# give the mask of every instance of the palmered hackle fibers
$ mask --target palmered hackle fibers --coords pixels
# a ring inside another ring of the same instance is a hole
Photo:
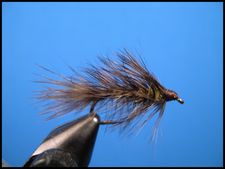
[[[45,113],[51,113],[49,119],[74,111],[78,112],[89,106],[90,108],[90,113],[95,112],[100,115],[102,114],[103,116],[102,124],[111,124],[114,126],[128,127],[126,126],[142,126],[156,114],[159,114],[156,124],[157,126],[163,114],[166,102],[172,100],[176,100],[181,103],[183,102],[174,91],[164,88],[148,70],[142,60],[138,61],[130,52],[125,49],[116,54],[119,58],[118,62],[114,61],[109,58],[99,58],[103,66],[94,66],[92,65],[81,73],[77,73],[71,68],[74,73],[73,77],[67,77],[58,74],[57,75],[61,77],[61,80],[47,78],[44,80],[38,82],[54,85],[39,92],[37,98],[44,101],[47,101],[49,106],[45,109]],[[46,68],[42,67],[44,69],[56,75],[56,73]]]

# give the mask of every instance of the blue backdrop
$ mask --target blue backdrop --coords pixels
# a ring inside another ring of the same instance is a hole
[[[2,55],[2,92],[2,153],[3,159],[13,166],[22,166],[48,133],[57,126],[78,117],[72,113],[50,121],[45,121],[46,116],[42,116],[37,113],[43,108],[33,99],[34,91],[42,89],[43,85],[32,82],[39,78],[36,73],[49,76],[34,64],[40,64],[60,73],[70,75],[71,71],[67,68],[67,64],[78,70],[83,67],[87,67],[89,63],[98,65],[97,55],[108,55],[114,58],[113,53],[123,48],[128,48],[134,53],[139,54],[143,57],[147,66],[165,87],[175,90],[185,101],[184,105],[174,102],[169,102],[166,107],[165,112],[160,124],[159,132],[156,143],[150,143],[151,127],[156,119],[148,123],[138,135],[123,137],[117,132],[105,132],[105,127],[100,127],[90,166],[223,166],[223,90],[222,86],[223,52],[223,3],[218,3],[95,3],[26,3],[4,2],[2,6],[2,36]],[[87,109],[83,113],[87,113]]]

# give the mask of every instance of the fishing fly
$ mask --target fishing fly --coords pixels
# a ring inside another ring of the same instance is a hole
[[[132,126],[135,128],[143,126],[147,122],[155,115],[159,114],[155,125],[157,127],[163,115],[166,103],[166,102],[175,100],[182,104],[185,102],[179,97],[177,93],[162,86],[152,73],[147,68],[142,59],[138,60],[132,53],[125,49],[116,53],[118,60],[117,62],[107,57],[98,57],[103,66],[98,66],[90,65],[90,67],[86,68],[80,73],[76,72],[73,68],[69,67],[75,75],[69,76],[65,76],[54,72],[42,66],[39,67],[60,77],[60,80],[45,77],[45,79],[36,82],[42,83],[46,83],[53,86],[45,88],[44,90],[39,91],[37,98],[43,101],[47,101],[48,103],[44,113],[52,114],[47,118],[50,119],[72,112],[78,112],[89,107],[91,113],[98,112],[96,113],[101,114],[105,117],[99,124],[106,124],[123,129]]]

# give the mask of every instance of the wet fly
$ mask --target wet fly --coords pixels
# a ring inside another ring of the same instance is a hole
[[[52,85],[43,90],[39,91],[37,98],[49,103],[44,112],[51,114],[48,119],[50,119],[72,112],[77,112],[81,111],[85,108],[89,107],[91,113],[95,112],[98,114],[104,114],[104,118],[101,122],[101,124],[111,124],[112,126],[125,128],[129,126],[140,127],[150,120],[154,115],[159,114],[155,125],[158,126],[159,122],[163,115],[166,103],[166,102],[175,100],[182,104],[185,102],[179,97],[177,93],[172,90],[167,89],[159,83],[159,82],[147,68],[142,60],[137,60],[134,55],[125,49],[124,50],[117,52],[118,60],[117,62],[107,57],[103,57],[99,58],[103,66],[96,66],[92,65],[84,70],[82,73],[77,73],[72,67],[71,69],[74,75],[69,77],[58,74],[44,67],[40,66],[47,71],[57,75],[61,78],[60,80],[48,78],[36,82]]]

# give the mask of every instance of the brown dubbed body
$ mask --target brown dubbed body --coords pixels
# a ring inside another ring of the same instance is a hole
[[[45,113],[54,113],[48,118],[50,119],[74,111],[80,111],[90,105],[90,112],[97,111],[98,114],[105,114],[104,118],[101,123],[104,124],[113,124],[113,126],[122,126],[126,127],[132,125],[130,124],[136,125],[135,121],[139,123],[141,126],[153,117],[157,113],[159,113],[158,121],[156,123],[157,126],[163,114],[165,105],[167,101],[176,100],[180,103],[184,103],[174,91],[164,88],[147,69],[143,62],[137,61],[133,55],[125,49],[126,50],[116,53],[119,58],[119,62],[116,62],[108,58],[99,58],[104,65],[101,67],[92,66],[84,70],[84,75],[78,74],[71,68],[75,75],[71,77],[59,76],[63,79],[58,80],[47,78],[43,81],[37,81],[43,83],[52,84],[56,86],[50,87],[45,90],[41,90],[37,98],[41,100],[47,101],[52,105],[45,108]],[[55,73],[43,67],[43,69],[55,74]],[[151,109],[150,113],[148,115],[149,109]],[[146,117],[144,121],[142,117]]]

